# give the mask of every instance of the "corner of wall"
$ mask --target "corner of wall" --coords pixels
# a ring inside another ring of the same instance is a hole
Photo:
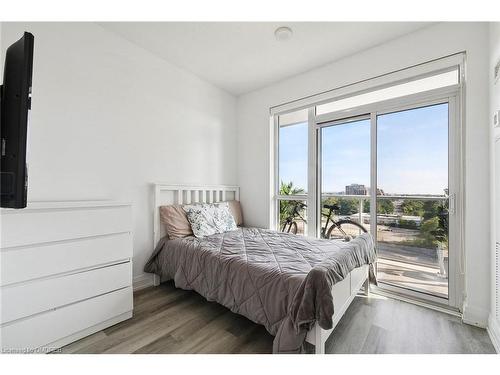
[[[134,276],[133,279],[133,290],[134,292],[154,285],[153,280],[153,276],[152,274],[142,273],[142,274]]]
[[[494,317],[494,316],[490,315],[488,322],[488,324],[487,331],[494,347],[497,353],[500,353],[500,326],[498,322]]]
[[[494,127],[492,118],[494,111],[500,109],[500,83],[494,83],[494,68],[500,58],[500,22],[491,22],[489,25],[489,90],[490,104],[489,108],[490,150],[490,198],[492,202],[492,209],[490,214],[491,242],[491,309],[488,324],[488,332],[497,352],[500,352],[500,323],[497,313],[497,308],[500,303],[497,290],[499,277],[497,267],[497,251],[496,243],[500,241],[499,222],[500,218],[497,213],[497,209],[499,202],[497,181],[499,181],[498,176],[500,165],[495,159],[496,147],[496,138],[499,134]]]

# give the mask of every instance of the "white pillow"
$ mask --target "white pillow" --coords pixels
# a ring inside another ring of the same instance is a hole
[[[231,213],[228,202],[221,202],[223,203],[211,204],[206,204],[184,205],[183,208],[185,211],[189,222],[190,222],[193,233],[196,237],[202,237],[218,233],[223,233],[228,231],[232,231],[237,229],[236,223]]]

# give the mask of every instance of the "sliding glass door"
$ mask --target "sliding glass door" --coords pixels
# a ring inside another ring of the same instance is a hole
[[[360,90],[350,95],[340,95],[338,100],[327,101],[323,99],[317,104],[284,111],[274,116],[275,161],[272,224],[276,229],[304,235],[349,241],[364,232],[371,233],[376,242],[378,261],[376,266],[379,288],[406,296],[456,308],[461,306],[463,293],[462,216],[462,141],[460,120],[461,84],[461,68],[456,66],[427,76],[416,76],[411,80],[369,91]]]
[[[448,287],[449,267],[449,217],[448,206],[449,184],[448,152],[449,148],[449,103],[438,104],[377,115],[377,192],[376,235],[378,254],[378,279],[382,286],[390,286],[447,300],[449,293]]]
[[[455,207],[456,173],[457,161],[450,159],[450,155],[457,154],[452,134],[456,132],[456,126],[453,122],[454,99],[445,98],[421,104],[404,104],[392,106],[390,110],[381,110],[346,118],[317,122],[319,176],[318,229],[319,236],[335,239],[325,235],[332,223],[327,220],[343,221],[348,220],[361,224],[375,238],[378,254],[377,271],[379,287],[397,293],[446,305],[455,306],[459,248],[456,238],[457,218],[450,214],[450,202]],[[351,226],[351,239],[362,232]],[[334,215],[328,215],[334,206]]]
[[[323,237],[335,239],[342,236],[343,232],[349,236],[354,237],[360,234],[361,229],[353,225],[344,224],[340,228],[332,227],[331,221],[350,220],[360,224],[369,232],[369,212],[370,196],[369,192],[370,180],[370,117],[363,116],[337,121],[329,122],[322,124],[320,132],[321,144],[321,201],[320,209],[321,215],[321,224],[320,233]]]

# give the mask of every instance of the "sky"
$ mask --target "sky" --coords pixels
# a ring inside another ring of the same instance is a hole
[[[441,104],[377,116],[377,169],[378,187],[388,194],[430,194],[443,195],[443,189],[448,188],[448,104]],[[370,124],[369,119],[322,128],[322,192],[345,192],[345,186],[354,183],[370,186]],[[280,128],[279,163],[280,180],[287,182],[292,180],[297,187],[307,188],[307,122]]]

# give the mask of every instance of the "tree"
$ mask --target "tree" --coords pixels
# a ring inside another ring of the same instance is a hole
[[[358,213],[359,209],[359,201],[356,199],[351,199],[339,197],[328,197],[322,201],[322,206],[326,204],[329,205],[335,205],[339,206],[339,210],[338,210],[337,214],[345,216],[355,214],[353,213]],[[322,212],[326,215],[330,210],[322,208]]]
[[[439,225],[439,218],[437,217],[433,217],[423,222],[420,228],[420,237],[427,242],[432,243],[434,239],[434,237],[433,233],[438,229]]]
[[[378,202],[377,213],[382,214],[390,214],[394,213],[394,204],[392,201],[392,200],[387,199],[383,199]]]
[[[448,212],[447,201],[441,202],[437,205],[437,215],[438,223],[437,227],[431,232],[435,239],[434,242],[436,245],[441,244],[448,248],[448,233],[449,228],[448,221]]]
[[[378,200],[377,211],[378,214],[390,214],[394,213],[394,204],[391,200],[381,199],[382,200]],[[365,200],[363,204],[363,211],[366,212],[370,212],[370,202],[369,200]]]
[[[293,182],[291,181],[287,183],[282,182],[281,180],[280,189],[280,195],[300,195],[305,193],[304,189],[295,187],[293,186]]]
[[[437,216],[439,213],[439,208],[440,202],[438,201],[425,201],[424,203],[423,201],[423,206],[424,212],[422,216],[423,216],[424,220],[427,220]]]
[[[419,238],[418,242],[420,246],[431,247],[441,245],[447,248],[448,246],[448,212],[447,201],[442,202],[436,201],[428,201],[424,203],[425,213],[423,214],[424,220],[420,227]]]
[[[404,200],[401,205],[402,210],[405,215],[417,216],[422,217],[424,214],[424,202],[416,200]]]
[[[339,214],[342,215],[350,215],[358,212],[359,210],[359,204],[357,200],[353,199],[346,199],[340,198],[338,203],[339,207]]]
[[[293,209],[300,201],[280,201],[279,209],[280,215],[280,223],[283,223],[289,216],[293,214]],[[293,182],[291,181],[287,183],[281,181],[280,186],[280,195],[300,195],[305,193],[304,189],[300,188],[294,187]]]
[[[371,200],[367,199],[363,201],[363,212],[367,213],[370,212],[370,201]]]

